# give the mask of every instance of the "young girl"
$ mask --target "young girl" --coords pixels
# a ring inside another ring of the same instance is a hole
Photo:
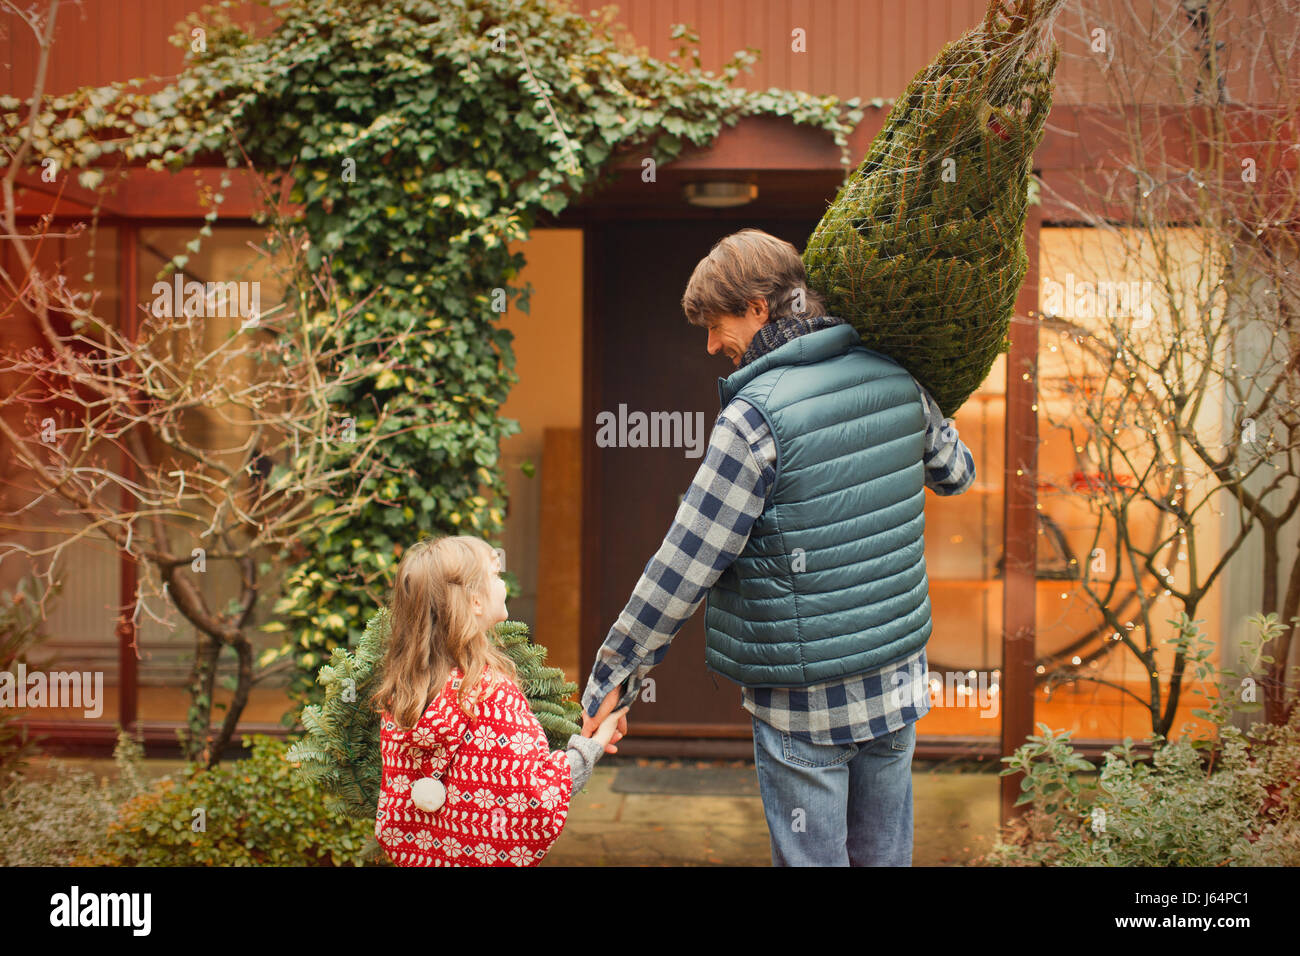
[[[518,685],[512,659],[488,639],[487,630],[507,618],[498,555],[486,542],[471,536],[451,536],[418,542],[405,553],[397,569],[390,605],[391,626],[382,682],[373,699],[381,716],[382,786],[375,827],[377,839],[397,866],[461,865],[534,866],[540,863],[564,827],[572,794],[582,788],[627,708],[611,713],[590,738],[572,734],[566,751],[551,752],[544,732]]]

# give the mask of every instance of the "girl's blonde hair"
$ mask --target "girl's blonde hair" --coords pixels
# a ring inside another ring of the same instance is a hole
[[[473,536],[461,535],[421,540],[406,551],[397,567],[390,603],[390,631],[381,683],[373,698],[376,708],[387,712],[402,729],[413,728],[434,698],[441,692],[454,666],[464,675],[457,700],[468,717],[477,720],[476,692],[488,666],[513,681],[518,679],[514,663],[477,625],[471,598],[479,595],[485,603],[490,601],[490,585],[496,553],[487,543]]]

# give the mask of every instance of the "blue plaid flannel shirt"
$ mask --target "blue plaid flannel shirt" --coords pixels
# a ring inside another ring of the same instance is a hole
[[[627,683],[618,707],[633,703],[648,672],[662,661],[674,636],[695,611],[718,578],[743,550],[755,521],[765,508],[775,474],[776,447],[768,426],[753,405],[734,398],[716,419],[705,456],[659,548],[648,564],[599,651],[581,701],[584,712],[593,717],[604,699],[613,689]],[[924,686],[928,668],[924,649],[874,671],[800,688],[742,688],[742,707],[774,728],[821,745],[868,741],[903,727],[930,712],[929,692]],[[942,497],[967,491],[975,477],[974,459],[925,387],[916,384],[927,409],[924,461],[926,486]]]

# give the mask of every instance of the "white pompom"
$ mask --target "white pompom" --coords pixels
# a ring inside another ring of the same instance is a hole
[[[427,812],[436,812],[446,801],[446,789],[439,779],[428,777],[417,780],[411,787],[411,798],[416,807]]]

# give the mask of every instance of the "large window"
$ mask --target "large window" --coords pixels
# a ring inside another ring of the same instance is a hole
[[[1156,568],[1182,587],[1193,547],[1203,566],[1219,556],[1221,512],[1213,500],[1194,514],[1192,547],[1184,544],[1170,513],[1134,494],[1137,483],[1192,511],[1208,490],[1193,472],[1175,473],[1164,384],[1151,368],[1173,354],[1194,365],[1197,359],[1189,345],[1200,317],[1196,308],[1210,279],[1193,230],[1171,230],[1152,238],[1136,230],[1045,228],[1040,231],[1039,312],[1077,330],[1073,337],[1054,324],[1041,327],[1039,346],[1038,570],[1037,651],[1040,684],[1034,719],[1074,731],[1077,739],[1144,737],[1152,731],[1151,715],[1141,702],[1151,698],[1151,672],[1120,638],[1120,631],[1140,649],[1153,644],[1163,707],[1174,651],[1167,641],[1176,631],[1169,621],[1184,607],[1137,560],[1142,550],[1157,552]],[[1209,637],[1219,639],[1219,587],[1215,587],[1195,611]],[[1190,712],[1205,702],[1189,692],[1189,672],[1172,732],[1185,722],[1198,723]],[[1213,419],[1222,413],[1222,401],[1209,393],[1203,415]],[[1140,587],[1150,603],[1146,634],[1137,596]],[[1108,623],[1098,605],[1109,606],[1117,619]]]
[[[63,593],[52,601],[44,629],[49,639],[31,654],[31,668],[99,674],[104,691],[93,718],[76,709],[45,708],[28,712],[32,720],[86,720],[112,725],[118,718],[120,676],[117,622],[121,607],[121,555],[115,544],[103,535],[90,532],[65,549],[57,574],[64,580]],[[152,308],[159,271],[174,255],[187,254],[182,281],[258,283],[263,314],[282,298],[283,289],[250,244],[263,242],[264,232],[256,228],[218,227],[196,250],[185,248],[197,236],[195,226],[140,228],[137,249],[137,309]],[[151,595],[137,617],[140,655],[137,665],[139,687],[137,718],[146,721],[185,721],[190,702],[185,686],[195,650],[194,628],[173,605]],[[99,228],[92,257],[86,239],[52,242],[47,268],[57,268],[76,284],[97,295],[94,313],[116,327],[123,328],[119,241],[123,231],[113,227]],[[85,522],[60,503],[47,498],[22,513],[20,525],[4,529],[4,537],[37,548],[49,547],[85,527]],[[186,433],[203,437],[202,445],[237,446],[243,437],[237,417],[208,407],[185,419]],[[282,689],[272,680],[254,687],[243,721],[276,725],[289,705]],[[234,567],[228,562],[214,561],[199,581],[207,601],[218,606],[238,592]],[[34,482],[5,463],[5,508],[12,509],[33,499]],[[203,348],[213,348],[241,324],[239,315],[207,316],[203,319]],[[12,588],[20,575],[32,568],[9,560],[0,571],[0,587]],[[26,345],[39,346],[43,340],[32,318],[13,324]],[[266,619],[270,602],[264,601],[249,632],[261,647],[277,642],[280,635],[261,635],[255,626]],[[99,452],[110,469],[120,473],[120,452],[108,441]],[[233,673],[233,654],[222,656],[218,676]],[[178,535],[172,546],[179,554],[191,551]],[[217,702],[230,698],[229,690],[218,689]]]
[[[1147,645],[1137,613],[1135,576],[1096,495],[1108,480],[1132,483],[1128,473],[1150,464],[1156,444],[1135,429],[1124,444],[1124,464],[1099,464],[1084,437],[1090,428],[1087,402],[1106,402],[1107,367],[1045,322],[1039,336],[1038,416],[1039,420],[1036,639],[1035,721],[1073,731],[1075,739],[1141,739],[1152,730],[1151,716],[1140,700],[1150,698],[1150,676],[1144,664],[1122,644],[1098,607],[1105,600],[1137,647]],[[1002,632],[1005,356],[955,417],[956,428],[975,458],[978,479],[968,493],[950,498],[927,495],[926,549],[934,627],[928,651],[933,708],[923,727],[925,735],[995,737],[999,734]],[[1206,281],[1194,235],[1188,231],[1170,233],[1159,257],[1133,232],[1046,228],[1040,231],[1039,311],[1064,315],[1084,329],[1104,330],[1107,314],[1137,326],[1131,348],[1167,348],[1167,336],[1181,333],[1170,323],[1170,304],[1153,275],[1167,275],[1185,310]],[[1167,696],[1172,649],[1165,643],[1181,605],[1145,574],[1160,687],[1161,704]],[[1150,543],[1170,531],[1159,510],[1136,502],[1125,514],[1126,532],[1134,542]],[[1217,556],[1221,538],[1222,509],[1208,506],[1197,513],[1195,543],[1198,555]],[[1220,583],[1196,609],[1210,637],[1220,636]],[[1205,702],[1194,694],[1189,673],[1174,724],[1174,732]],[[1175,547],[1166,570],[1179,582],[1189,557]],[[1125,318],[1125,310],[1149,307],[1149,315]],[[1083,586],[1083,570],[1088,570],[1094,597]],[[1191,481],[1183,492],[1193,501],[1198,490]],[[1221,405],[1212,403],[1205,414],[1218,415]]]

